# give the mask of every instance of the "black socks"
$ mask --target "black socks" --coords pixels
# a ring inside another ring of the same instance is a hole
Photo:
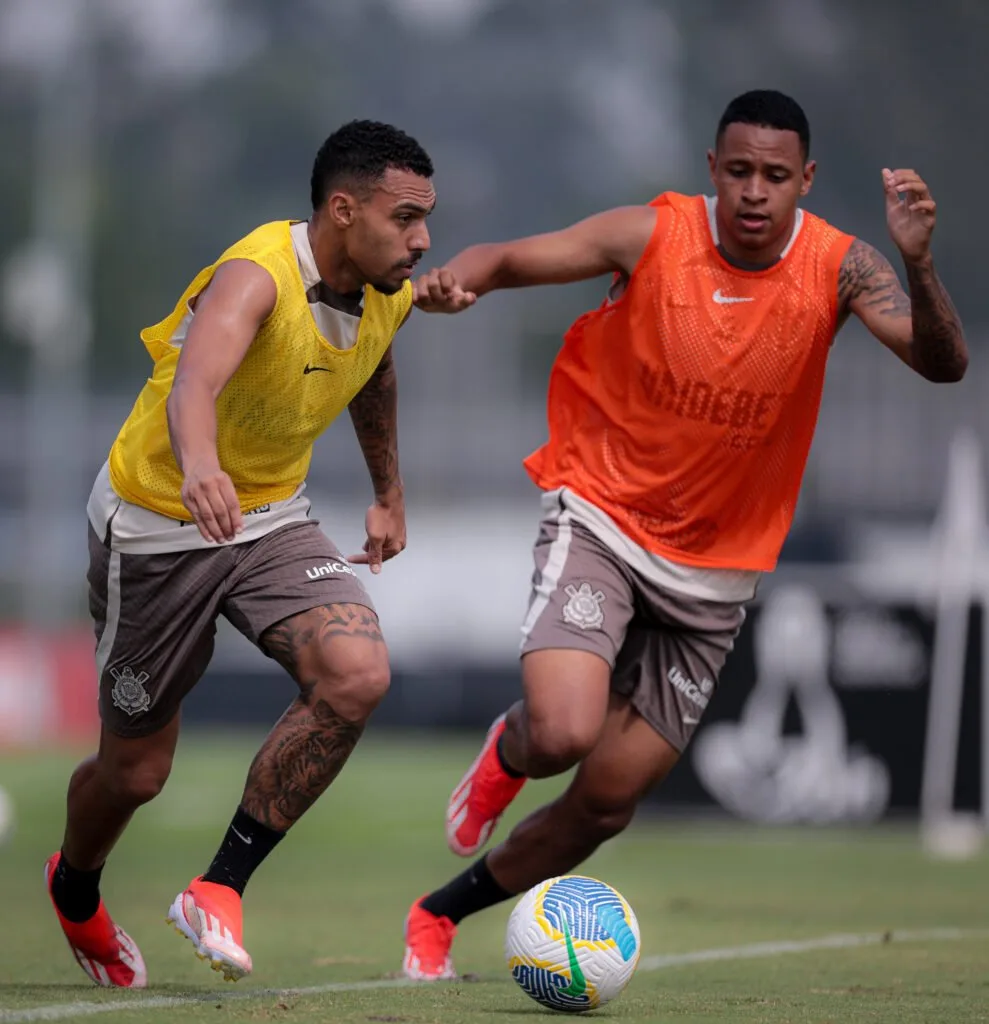
[[[482,858],[442,888],[433,892],[423,899],[420,905],[427,911],[437,916],[445,916],[457,925],[465,917],[511,898],[514,894],[504,890],[493,877],[487,866],[486,857]]]
[[[101,899],[99,888],[103,867],[90,871],[80,871],[69,865],[63,853],[51,879],[51,894],[57,908],[64,917],[73,923],[82,923],[89,920],[97,911]]]
[[[203,880],[228,886],[242,896],[250,876],[274,848],[284,835],[263,825],[238,808],[219,849]],[[63,853],[51,878],[51,895],[58,910],[69,921],[76,923],[88,921],[97,911],[100,901],[100,883],[103,867],[90,871],[80,871],[68,863]]]
[[[202,880],[228,886],[242,896],[248,881],[255,870],[271,852],[285,834],[267,827],[248,815],[242,808],[238,808],[216,855]]]
[[[500,766],[504,770],[506,774],[515,779],[524,778],[524,773],[517,771],[508,764],[505,757],[503,748],[504,732],[502,732],[497,741],[496,746],[496,752]]]

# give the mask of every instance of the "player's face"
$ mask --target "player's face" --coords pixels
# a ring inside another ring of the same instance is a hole
[[[810,191],[815,169],[814,162],[805,162],[799,137],[796,132],[736,123],[727,127],[716,149],[708,154],[711,177],[717,193],[719,227],[725,247],[738,249],[755,259],[768,253],[775,257],[778,253],[770,250],[784,247],[790,235],[799,200]]]
[[[384,294],[395,294],[412,275],[415,266],[431,245],[426,219],[436,203],[435,191],[430,180],[407,171],[389,169],[373,191],[360,204],[347,242],[349,258],[367,282]]]

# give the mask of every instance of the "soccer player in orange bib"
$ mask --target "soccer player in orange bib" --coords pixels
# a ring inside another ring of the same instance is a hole
[[[762,573],[773,570],[791,523],[815,427],[828,355],[837,332],[852,313],[908,367],[932,382],[961,380],[968,360],[962,324],[934,269],[930,248],[936,207],[925,183],[914,170],[882,170],[889,232],[902,257],[908,288],[905,294],[890,263],[873,247],[800,208],[814,180],[808,121],[797,102],[775,91],[754,91],[732,100],[721,119],[708,163],[716,197],[663,193],[648,205],[612,209],[555,233],[470,248],[416,282],[416,304],[425,311],[454,312],[494,289],[573,282],[611,273],[614,281],[604,302],[571,325],[552,372],[548,397],[549,441],[524,462],[543,495],[544,515],[535,548],[531,600],[522,628],[523,698],[493,723],[480,753],[450,797],[446,818],[447,844],[462,857],[479,852],[527,778],[545,778],[579,766],[563,796],[524,819],[507,838],[447,885],[415,902],[406,920],[404,972],[417,980],[454,976],[449,949],[461,919],[575,867],[629,824],[643,795],[670,773],[698,726]]]

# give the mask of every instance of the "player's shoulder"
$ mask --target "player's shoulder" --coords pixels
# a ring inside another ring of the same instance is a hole
[[[693,239],[695,244],[705,237],[713,218],[714,198],[701,193],[689,194],[670,190],[660,193],[648,204],[656,218],[656,234],[667,240],[674,236]]]
[[[275,295],[281,295],[285,285],[290,284],[299,273],[290,231],[293,221],[283,220],[260,224],[226,248],[216,262],[213,272],[232,276],[245,286],[267,289],[264,279],[271,279]]]
[[[849,260],[854,254],[857,241],[856,236],[844,231],[824,218],[801,207],[801,220],[800,232],[803,241],[800,247],[806,259],[825,268],[829,277],[838,274],[842,274]]]
[[[687,194],[674,191],[664,191],[651,200],[647,205],[660,209],[667,209],[674,212],[695,212],[705,209],[706,203],[706,197],[702,194]]]
[[[708,244],[713,216],[713,200],[701,193],[688,194],[670,190],[658,194],[644,207],[650,212],[652,220],[651,242],[649,250],[659,258],[660,251],[668,255],[671,246],[675,247],[682,257],[684,249],[700,253]]]
[[[252,254],[262,254],[284,250],[291,245],[290,229],[293,222],[289,220],[280,220],[261,223],[228,245],[220,259],[227,259]]]
[[[856,236],[843,230],[825,218],[802,207],[801,211],[803,219],[803,229],[829,239],[845,241],[850,244],[856,240]]]

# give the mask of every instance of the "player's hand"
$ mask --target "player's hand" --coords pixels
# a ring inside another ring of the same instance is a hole
[[[374,575],[380,573],[383,562],[392,558],[405,549],[407,542],[404,499],[400,493],[389,498],[377,500],[367,511],[365,521],[367,539],[363,547],[363,552],[349,556],[349,561],[353,564],[367,564]]]
[[[907,262],[919,262],[929,256],[931,239],[936,220],[936,203],[931,197],[928,187],[914,170],[906,169],[893,170],[883,169],[883,180],[886,199],[887,222],[891,237]]]
[[[238,497],[231,479],[215,462],[193,465],[185,474],[181,491],[181,500],[190,513],[200,532],[206,540],[219,543],[232,540],[243,530],[243,520]]]
[[[426,312],[437,313],[458,313],[476,303],[476,293],[463,290],[452,271],[446,268],[432,270],[418,278],[413,285],[413,302],[416,307]]]

